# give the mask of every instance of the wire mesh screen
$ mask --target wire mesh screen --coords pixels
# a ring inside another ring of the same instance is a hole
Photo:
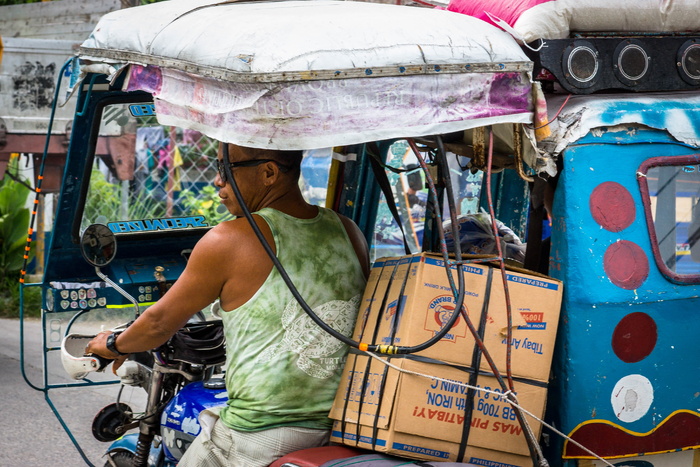
[[[81,224],[82,229],[93,223],[109,223],[172,218],[176,219],[198,217],[203,219],[196,225],[174,225],[193,221],[175,220],[172,227],[186,227],[211,226],[231,217],[227,210],[219,203],[218,190],[213,184],[216,173],[216,161],[218,142],[196,131],[159,125],[155,120],[152,104],[117,104],[106,106],[102,114],[101,124]],[[132,223],[127,231],[146,227],[142,224]],[[147,230],[158,230],[158,225]]]

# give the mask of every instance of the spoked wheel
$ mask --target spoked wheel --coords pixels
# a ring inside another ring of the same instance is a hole
[[[109,455],[111,456],[111,461],[109,458],[104,465],[104,467],[133,467],[134,454],[130,452],[126,451],[120,451]]]

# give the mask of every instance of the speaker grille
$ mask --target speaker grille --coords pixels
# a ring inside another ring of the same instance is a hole
[[[578,88],[586,88],[594,85],[600,68],[600,61],[597,51],[593,45],[585,41],[577,41],[565,49],[562,59],[562,65],[566,79],[572,85]]]
[[[698,44],[696,40],[689,40],[681,46],[678,53],[679,57],[678,56],[679,73],[684,80],[690,84],[700,84],[700,44]]]
[[[648,56],[646,51],[640,45],[632,44],[627,44],[620,51],[616,61],[617,69],[621,76],[627,80],[632,81],[637,81],[644,77],[649,69]]]

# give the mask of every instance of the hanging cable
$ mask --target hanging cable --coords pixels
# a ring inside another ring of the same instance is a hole
[[[503,398],[515,409],[521,411],[561,437],[567,440],[589,454],[602,462],[609,467],[615,467],[614,465],[569,436],[554,427],[520,405],[509,397],[514,394],[509,390],[501,392],[479,386],[475,386],[450,379],[441,378],[431,374],[427,374],[397,366],[375,354],[366,351],[365,354],[386,366],[391,368],[400,373],[417,376],[428,379],[432,381],[439,381],[459,386],[464,388],[486,393],[493,395],[494,399]],[[538,467],[548,465],[545,459],[544,463],[539,462]]]
[[[292,294],[301,307],[316,324],[329,334],[350,347],[365,351],[386,354],[410,354],[426,349],[441,340],[453,326],[460,314],[456,312],[432,338],[420,344],[408,347],[402,346],[369,344],[357,342],[334,329],[317,316],[301,295],[274,252],[255,221],[247,205],[233,176],[232,170],[229,164],[223,164],[227,178],[244,215],[264,249]],[[228,143],[222,143],[224,160],[229,162]]]
[[[489,367],[504,391],[508,388],[496,364],[473,323],[471,319],[463,308],[460,308],[460,313],[465,321],[470,332],[479,350],[487,361]],[[464,263],[461,257],[461,246],[458,241],[455,241],[455,249],[459,248],[459,260],[451,260],[446,245],[440,210],[437,206],[435,210],[437,219],[436,223],[441,246],[440,248],[446,267],[449,268],[449,265]],[[434,183],[426,165],[414,140],[408,139],[409,145],[411,147],[424,170],[429,187],[434,188]],[[451,224],[453,238],[458,239],[456,216],[450,215],[453,216]],[[454,283],[452,276],[448,271],[448,279],[454,296],[458,296],[458,290]],[[454,200],[450,201],[450,196],[454,196],[450,180],[448,195],[448,204],[455,205]],[[493,258],[475,260],[474,262],[489,262],[495,260]],[[435,193],[435,200],[437,196]]]
[[[491,171],[493,156],[493,132],[489,130],[489,147],[486,164],[486,181],[487,197],[492,224],[493,235],[496,240],[498,257],[496,259],[500,267],[506,302],[507,327],[506,374],[507,382],[504,381],[501,374],[473,324],[468,316],[461,307],[456,307],[464,318],[477,345],[487,361],[502,390],[514,407],[516,415],[525,435],[531,457],[539,467],[547,466],[548,464],[527,421],[519,409],[514,391],[511,364],[512,340],[512,309],[508,290],[505,263],[496,225],[491,190]],[[443,179],[446,186],[448,205],[450,210],[452,234],[455,241],[455,260],[450,260],[445,241],[439,209],[436,209],[436,214],[442,254],[444,258],[449,282],[456,297],[464,293],[462,281],[456,289],[449,267],[454,264],[461,266],[461,253],[457,228],[455,201],[448,170]],[[434,185],[424,161],[414,141],[409,139],[409,143],[426,173],[426,178],[432,193],[434,189]],[[447,161],[441,138],[437,136],[438,158]],[[458,277],[463,278],[460,270]]]
[[[514,387],[511,364],[512,344],[512,309],[507,281],[507,276],[501,243],[500,244],[493,203],[491,185],[491,173],[493,158],[493,145],[494,139],[492,129],[489,128],[489,147],[487,159],[487,171],[486,175],[487,193],[487,197],[492,225],[492,230],[497,248],[506,304],[507,326],[506,365],[506,375],[508,382],[508,400],[517,401],[513,393]],[[530,453],[531,457],[538,467],[546,467],[549,465],[543,454],[531,428],[519,406],[514,406],[516,415],[520,425],[523,429]]]

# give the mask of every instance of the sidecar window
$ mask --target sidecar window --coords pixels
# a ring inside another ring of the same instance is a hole
[[[697,160],[697,156],[677,156],[679,157],[653,158],[643,163],[638,172],[650,236],[657,266],[665,276],[675,281],[685,283],[700,283],[700,165]]]
[[[81,231],[94,222],[107,224],[116,233],[134,233],[148,231],[209,227],[231,217],[219,200],[213,181],[215,177],[218,142],[196,131],[161,125],[156,121],[153,103],[123,104],[106,105],[102,112],[91,172],[81,222]]]

